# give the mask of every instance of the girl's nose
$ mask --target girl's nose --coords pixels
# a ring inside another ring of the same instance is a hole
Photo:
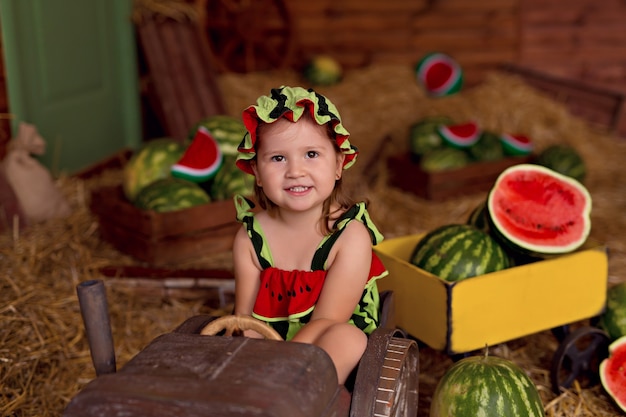
[[[287,171],[286,173],[288,177],[293,178],[297,177],[302,176],[304,172],[304,168],[300,162],[291,160],[290,162],[289,160],[287,167]]]

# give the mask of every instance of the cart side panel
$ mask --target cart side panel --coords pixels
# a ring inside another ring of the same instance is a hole
[[[541,331],[595,316],[603,310],[606,297],[608,266],[606,251],[602,246],[591,249],[493,273],[461,281],[452,287],[451,298],[451,329],[450,350],[455,353],[466,352],[517,338]]]
[[[379,291],[392,290],[396,301],[395,306],[396,325],[426,344],[435,349],[442,350],[447,346],[448,334],[448,313],[447,309],[448,301],[448,292],[446,284],[439,278],[410,264],[408,260],[421,235],[413,235],[404,237],[387,240],[374,247],[376,252],[389,271],[389,275],[378,281]]]

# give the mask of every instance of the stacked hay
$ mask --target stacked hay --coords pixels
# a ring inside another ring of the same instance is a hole
[[[134,265],[136,261],[116,251],[100,239],[97,222],[88,209],[89,191],[95,187],[120,183],[119,171],[111,171],[92,179],[60,178],[57,182],[73,206],[71,218],[32,226],[22,233],[4,233],[0,239],[0,412],[7,416],[59,416],[68,402],[88,382],[95,377],[79,311],[75,288],[79,282],[89,279],[105,279],[118,365],[122,366],[156,336],[170,331],[187,318],[202,313],[224,314],[202,299],[184,299],[140,291],[122,281],[103,278],[98,269],[121,264]],[[444,223],[465,221],[470,211],[486,196],[474,195],[437,203],[420,199],[387,186],[384,165],[385,156],[405,150],[409,125],[427,115],[445,114],[460,122],[471,118],[493,131],[524,133],[535,140],[539,150],[551,143],[567,143],[575,147],[584,157],[589,173],[586,184],[594,200],[592,237],[610,247],[609,279],[612,284],[626,279],[625,243],[618,232],[625,230],[626,180],[619,175],[626,153],[626,142],[603,132],[570,115],[565,108],[524,85],[518,78],[495,73],[483,85],[450,97],[435,99],[427,97],[416,84],[411,70],[403,67],[372,67],[348,74],[341,84],[320,89],[336,103],[362,155],[351,175],[354,188],[371,200],[372,217],[387,237],[427,231]],[[571,416],[592,417],[621,415],[599,386],[586,389],[577,385],[557,396],[551,391],[549,379],[550,361],[559,344],[549,331],[518,339],[492,348],[493,353],[513,360],[527,371],[539,388],[548,416]],[[220,78],[230,114],[237,115],[259,95],[276,86],[301,84],[302,80],[295,73],[265,74],[229,75]],[[451,358],[425,346],[420,352],[420,416],[427,416],[430,397],[439,378],[451,363]],[[229,253],[207,256],[176,267],[231,268]]]

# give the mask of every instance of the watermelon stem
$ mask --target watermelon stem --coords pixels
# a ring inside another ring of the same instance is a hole
[[[488,357],[489,350],[488,352],[489,347],[487,343],[485,345],[485,349],[484,358],[487,359]]]

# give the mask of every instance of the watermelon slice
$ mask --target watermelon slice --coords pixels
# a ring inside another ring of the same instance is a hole
[[[431,53],[426,55],[420,60],[416,66],[416,72],[417,80],[428,93],[431,96],[439,97],[453,94],[457,92],[461,89],[463,82],[463,73],[457,62],[448,55],[441,53]]]
[[[284,320],[302,317],[312,311],[319,297],[324,283],[325,271],[321,270],[307,271],[286,271],[271,267],[264,270],[261,275],[261,282],[253,310],[253,315],[261,320],[270,321]]]
[[[217,174],[223,163],[223,156],[218,143],[213,137],[207,128],[203,126],[199,126],[194,137],[192,142],[178,162],[171,167],[172,176],[197,183],[204,182],[211,179]]]
[[[490,192],[487,200],[490,228],[496,238],[504,244],[520,253],[541,258],[547,256],[568,253],[578,249],[586,240],[591,230],[591,214],[592,199],[586,188],[576,180],[539,165],[529,164],[519,164],[506,169],[500,174]]]
[[[454,125],[442,125],[438,127],[437,131],[445,143],[450,146],[459,149],[463,149],[468,148],[475,144],[479,139],[481,135],[481,130],[476,122],[471,121],[466,123]]]
[[[614,400],[621,409],[626,413],[626,335],[612,342],[609,348],[609,357],[602,361],[599,368],[601,383],[606,391]]]
[[[530,154],[534,148],[534,144],[531,139],[524,135],[514,134],[509,134],[505,133],[500,136],[500,138],[503,148],[505,154],[512,156],[522,156]]]

